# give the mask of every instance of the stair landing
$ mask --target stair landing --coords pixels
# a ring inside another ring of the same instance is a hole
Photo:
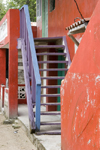
[[[37,145],[37,149],[46,150],[54,150],[58,149],[56,150],[61,150],[61,135],[42,135],[30,134],[29,127],[29,123],[28,112],[27,105],[19,105],[18,110],[18,118],[23,125],[24,125],[26,133],[29,138],[33,143],[36,147]],[[53,119],[51,118],[54,117],[53,120],[55,120],[59,121],[60,119],[60,117],[58,116],[52,116],[52,117],[50,115],[50,117],[48,116],[47,115],[47,119],[49,119],[49,121],[52,121],[51,119]],[[45,129],[45,128],[48,129],[48,127],[54,130],[54,126],[42,126],[41,132],[40,133],[46,130]],[[48,121],[43,119],[46,119],[46,117],[43,117],[42,115],[42,121]],[[57,131],[57,127],[55,124],[56,129],[55,127],[56,131]],[[44,110],[45,108],[43,107],[42,109]]]

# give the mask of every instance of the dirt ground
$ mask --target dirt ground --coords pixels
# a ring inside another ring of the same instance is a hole
[[[36,149],[29,139],[28,138],[25,133],[25,132],[22,127],[18,128],[19,129],[14,129],[12,126],[12,124],[3,124],[3,121],[6,120],[4,116],[1,114],[0,115],[0,150],[36,150]]]

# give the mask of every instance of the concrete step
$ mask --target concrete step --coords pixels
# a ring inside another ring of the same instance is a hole
[[[42,122],[39,124],[44,125],[61,125],[61,122]]]
[[[58,63],[64,64],[68,64],[68,61],[38,61],[39,64],[45,64],[43,63],[52,64],[60,64]]]
[[[61,105],[61,103],[55,103],[51,102],[53,103],[41,103],[41,106],[46,106],[46,105],[50,106],[53,105],[51,106]]]
[[[18,84],[25,84],[25,81],[23,80],[18,80]]]
[[[37,56],[45,56],[43,55],[52,56],[50,55],[54,56],[58,56],[58,55],[62,56],[66,56],[66,53],[37,53]]]
[[[41,112],[41,115],[61,115],[61,112],[59,111],[55,111],[51,112],[52,111],[48,112]]]
[[[41,94],[41,97],[60,97],[60,94]]]
[[[22,55],[18,55],[18,58],[22,58]]]
[[[23,58],[18,58],[18,62],[23,62],[22,59]]]
[[[18,62],[18,66],[23,66],[23,63],[22,62]]]
[[[60,88],[61,85],[48,85],[46,86],[42,85],[41,88]]]
[[[68,71],[68,69],[66,68],[52,68],[48,69],[39,69],[39,71]]]
[[[24,80],[24,76],[20,77],[22,76],[18,76],[18,80]]]
[[[49,76],[45,77],[41,77],[41,79],[46,79],[51,80],[64,79],[66,77],[60,76]]]
[[[24,70],[22,70],[18,69],[18,73],[24,73]]]
[[[56,49],[60,48],[61,49],[65,49],[65,46],[63,45],[35,45],[35,49]]]
[[[24,66],[18,66],[18,70],[24,70],[23,67]]]
[[[22,55],[22,54],[21,50],[18,50],[18,56],[21,55]]]
[[[39,135],[61,135],[61,130],[51,130],[49,131],[43,131],[37,132],[34,134]]]

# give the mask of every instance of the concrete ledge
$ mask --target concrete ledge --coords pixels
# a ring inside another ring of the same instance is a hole
[[[24,105],[19,105],[18,110],[18,116],[19,114],[18,119],[20,121],[23,126],[23,128],[26,133],[26,134],[30,140],[34,145],[37,149],[38,150],[61,150],[61,135],[42,135],[30,134],[29,129],[29,125],[28,114],[27,105],[26,105],[22,104]],[[44,128],[46,129],[47,127],[42,128],[44,129]],[[53,119],[51,116],[50,119],[52,118]],[[58,117],[57,118],[58,120]]]
[[[37,149],[38,150],[47,150],[45,148],[36,136],[35,134],[30,134],[29,130],[22,121],[18,118],[18,119],[22,125],[24,130],[26,133],[26,134],[30,140]]]

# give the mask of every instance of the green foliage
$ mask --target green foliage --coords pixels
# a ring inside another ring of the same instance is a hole
[[[0,21],[6,13],[6,9],[4,3],[3,5],[2,0],[0,0]]]
[[[7,1],[6,5],[7,3],[6,7],[7,5],[7,10],[12,9],[19,9],[21,7],[13,0],[8,0],[10,1]]]
[[[7,9],[14,8],[12,9],[18,8],[18,9],[22,7],[22,6],[26,4],[27,6],[28,4],[30,16],[31,21],[34,21],[35,23],[36,19],[36,0],[10,0],[8,1],[7,2]]]
[[[7,11],[7,10],[12,9],[19,9],[24,5],[28,5],[30,16],[30,20],[33,22],[37,21],[36,20],[36,0],[7,0],[6,5],[5,7],[4,5],[1,1],[3,0],[0,0],[2,7],[2,9],[3,11],[0,10],[0,16],[1,14],[0,21],[3,16]]]

